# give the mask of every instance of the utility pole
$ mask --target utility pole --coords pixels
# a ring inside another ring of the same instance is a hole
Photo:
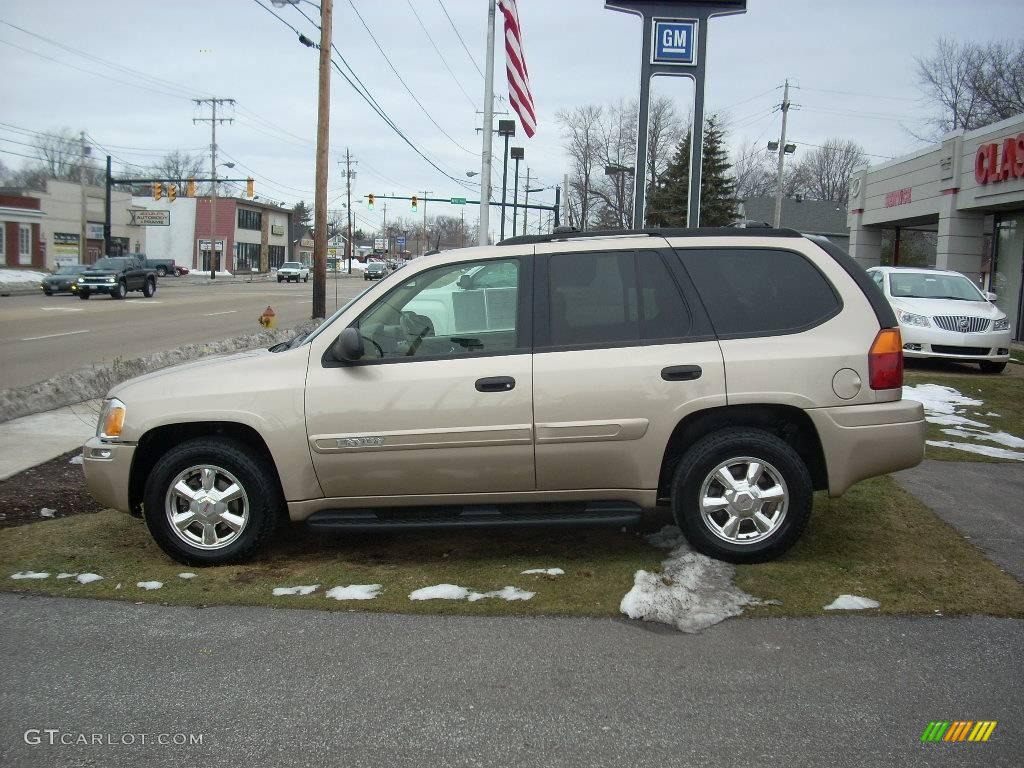
[[[564,174],[563,187],[564,192],[563,205],[563,220],[566,225],[571,227],[572,223],[569,206],[569,174]]]
[[[348,264],[348,274],[351,274],[352,266],[352,219],[351,196],[351,181],[355,174],[351,169],[352,164],[359,162],[352,160],[349,149],[346,147],[346,157],[345,164],[347,207],[347,228],[346,253]]]
[[[106,159],[106,173],[104,213],[104,248],[103,253],[107,255],[110,251],[110,247],[112,238],[111,225],[111,181],[112,177],[111,156],[107,154]]]
[[[780,139],[778,149],[777,182],[774,218],[774,227],[779,229],[781,222],[783,195],[784,159],[786,152],[786,139],[787,117],[790,106],[788,94],[789,87],[787,78],[785,82],[783,99],[781,107],[782,119]]]
[[[385,200],[382,205],[382,231],[381,235],[385,242],[385,254],[388,254],[390,249],[390,244],[387,238],[387,227],[386,223],[387,203]]]
[[[486,49],[484,111],[482,136],[483,142],[481,164],[481,187],[479,217],[479,245],[484,246],[488,245],[489,235],[489,204],[491,197],[491,176],[494,105],[494,55],[496,0],[488,0],[488,11]]]
[[[530,169],[527,165],[526,173],[524,201],[524,206],[529,204],[530,182]],[[523,235],[526,235],[527,231],[527,221],[529,209],[524,207],[523,226]]]
[[[80,255],[81,263],[86,263],[84,259],[87,243],[87,201],[86,182],[85,161],[87,150],[85,138],[85,131],[80,131],[80,140],[79,174],[80,192]]]
[[[321,35],[319,55],[318,110],[316,154],[315,192],[314,267],[312,311],[312,318],[324,318],[326,314],[326,268],[328,213],[327,204],[330,97],[330,85],[333,0],[320,0],[320,23]]]
[[[211,104],[211,118],[193,118],[193,123],[209,122],[211,126],[211,220],[210,259],[210,279],[216,279],[216,273],[219,263],[216,234],[217,228],[217,160],[216,127],[218,123],[232,123],[234,118],[217,118],[217,107],[222,104],[234,105],[235,99],[213,97],[193,100],[196,105]]]
[[[425,246],[420,253],[425,253],[429,248],[429,235],[427,227],[427,217],[426,213],[427,197],[434,192],[429,190],[424,190],[423,193],[422,203],[423,207],[423,234]]]
[[[514,179],[513,209],[512,226],[511,230],[514,237],[517,227],[518,205],[518,196],[519,168],[520,160],[524,159],[525,153],[523,147],[513,147],[511,151],[511,155],[515,162]]]

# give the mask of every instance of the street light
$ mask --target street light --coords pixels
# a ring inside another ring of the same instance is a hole
[[[511,147],[511,158],[515,161],[514,182],[513,211],[512,232],[514,237],[517,227],[518,199],[519,161],[525,158],[525,149],[522,147]]]
[[[473,171],[466,171],[466,176],[470,178],[479,175],[479,172]]]

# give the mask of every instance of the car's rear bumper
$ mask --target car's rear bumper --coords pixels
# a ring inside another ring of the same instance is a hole
[[[122,511],[129,512],[129,480],[132,462],[136,446],[132,444],[103,442],[97,436],[88,440],[83,448],[83,466],[87,488],[94,499],[101,504]]]
[[[899,400],[875,404],[814,409],[806,410],[817,430],[822,446],[828,474],[828,488],[830,496],[837,497],[859,480],[915,466],[923,459],[925,444],[926,425],[922,403],[912,400]]]

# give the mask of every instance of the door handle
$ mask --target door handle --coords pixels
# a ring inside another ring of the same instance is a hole
[[[661,379],[668,381],[686,381],[699,379],[702,374],[702,370],[700,366],[696,365],[680,365],[663,368],[661,372]]]
[[[478,379],[475,383],[476,391],[485,392],[504,392],[512,390],[515,386],[515,379],[508,376],[500,376],[498,377],[491,377]]]

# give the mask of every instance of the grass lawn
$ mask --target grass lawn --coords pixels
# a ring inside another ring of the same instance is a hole
[[[657,570],[666,553],[651,546],[633,532],[605,529],[322,536],[294,527],[248,565],[190,570],[172,562],[152,543],[143,522],[119,513],[107,511],[0,530],[0,590],[189,605],[265,605],[331,610],[361,610],[412,613],[618,616],[618,603],[631,586],[636,569]],[[883,613],[942,614],[980,613],[1024,617],[1024,586],[1004,574],[951,528],[885,477],[861,483],[840,500],[819,499],[804,539],[781,561],[737,568],[737,584],[759,598],[782,600],[782,605],[754,608],[748,615],[820,615],[822,607],[844,592],[878,599]],[[409,601],[408,594],[416,588],[447,582],[483,592],[512,585],[537,593],[531,601]],[[375,600],[337,602],[322,594],[332,586],[379,583],[385,591]],[[321,584],[311,596],[272,597],[273,587]],[[98,572],[104,580],[86,585],[54,578],[58,572]],[[10,580],[9,574],[26,570],[50,572],[46,580]],[[564,568],[565,576],[520,575],[525,568]],[[152,580],[165,582],[160,590],[144,591],[135,583]],[[191,570],[199,577],[185,582],[176,575]]]
[[[917,385],[927,383],[951,387],[966,396],[983,401],[983,405],[962,407],[963,415],[970,419],[987,424],[993,432],[1003,431],[1024,439],[1024,378],[1011,374],[1010,369],[1000,375],[988,375],[979,373],[965,367],[951,367],[947,370],[928,370],[916,367],[905,371],[905,385]],[[955,461],[1014,461],[1010,459],[995,458],[945,447],[926,446],[926,458]],[[941,425],[929,424],[927,439],[934,441],[964,441],[958,437],[952,437],[943,433]],[[998,417],[984,415],[997,412]],[[979,442],[978,444],[997,445],[993,443]]]

